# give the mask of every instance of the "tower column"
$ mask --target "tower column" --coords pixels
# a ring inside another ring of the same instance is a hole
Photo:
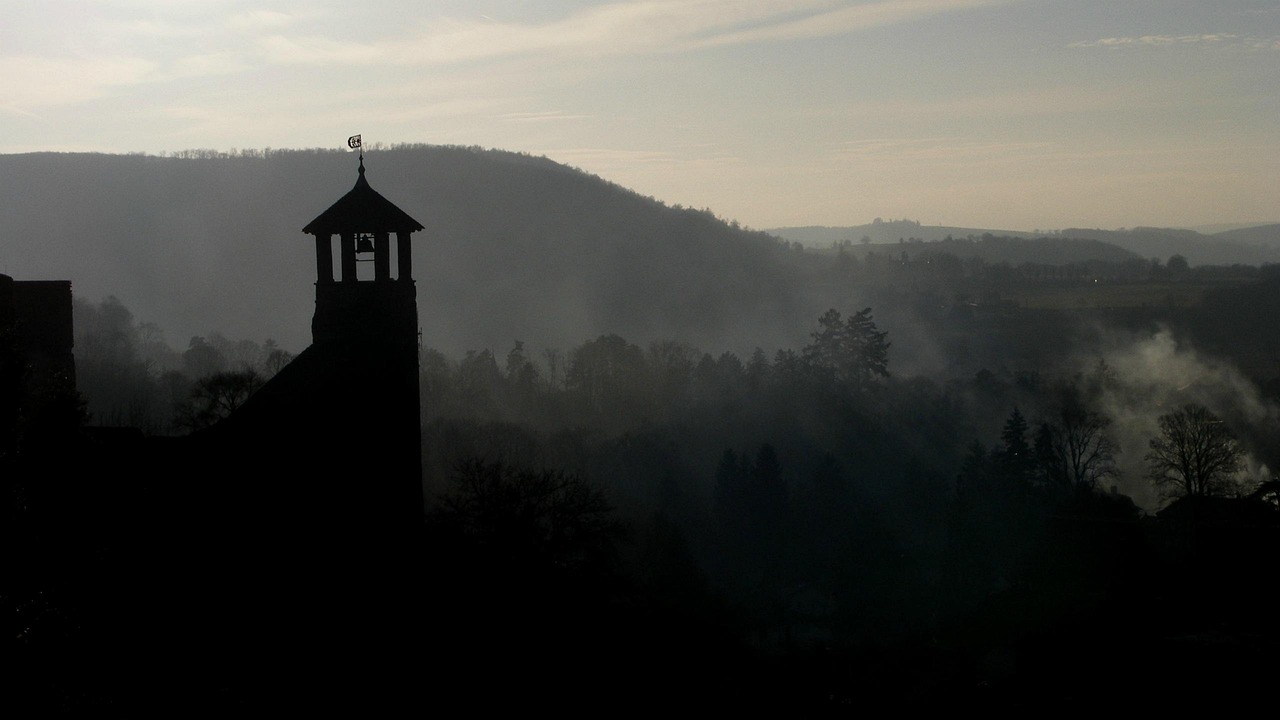
[[[412,280],[411,261],[410,232],[396,232],[397,263],[398,279],[402,281]]]
[[[374,255],[374,265],[375,275],[374,279],[377,281],[385,281],[390,279],[390,247],[389,236],[386,231],[380,231],[375,234]]]
[[[341,243],[340,247],[341,261],[342,282],[356,282],[357,278],[355,248],[355,234],[350,231],[341,233]]]
[[[317,263],[317,281],[322,283],[333,281],[333,269],[331,235],[318,233],[315,236],[316,243]]]

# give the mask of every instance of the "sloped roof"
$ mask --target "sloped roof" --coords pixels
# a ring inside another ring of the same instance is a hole
[[[304,233],[316,235],[325,234],[333,235],[345,232],[414,232],[424,229],[421,224],[370,187],[365,177],[365,169],[361,161],[357,182],[351,190],[303,228]]]

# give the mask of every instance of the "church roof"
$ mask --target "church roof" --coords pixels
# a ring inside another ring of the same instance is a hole
[[[302,229],[304,233],[315,235],[331,235],[346,232],[402,232],[409,233],[422,230],[424,226],[370,187],[365,177],[365,169],[361,161],[357,182],[351,190]]]

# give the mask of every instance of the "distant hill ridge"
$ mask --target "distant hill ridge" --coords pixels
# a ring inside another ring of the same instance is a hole
[[[1069,238],[1035,238],[996,236],[988,233],[976,238],[949,238],[933,241],[911,240],[886,244],[863,244],[843,246],[856,255],[864,256],[872,252],[888,252],[895,255],[905,254],[911,260],[946,254],[963,260],[976,258],[988,264],[1004,264],[1015,266],[1024,264],[1067,265],[1093,262],[1122,263],[1143,259],[1141,256],[1110,243],[1098,240]]]
[[[502,353],[517,339],[566,348],[601,333],[617,332],[638,343],[657,338],[695,340],[707,347],[726,346],[739,337],[776,338],[780,332],[801,333],[817,313],[802,296],[804,255],[772,236],[738,228],[705,211],[671,207],[591,175],[544,158],[497,150],[417,145],[364,154],[368,181],[375,189],[426,226],[414,236],[414,262],[424,343],[452,351],[489,348]],[[1,269],[20,279],[71,279],[76,295],[96,300],[113,293],[140,318],[167,330],[169,343],[182,350],[190,336],[216,330],[233,337],[273,338],[295,352],[309,343],[315,276],[314,243],[300,229],[351,188],[357,176],[353,153],[313,150],[227,155],[199,150],[184,157],[46,153],[0,156],[0,224],[5,232]]]
[[[797,241],[809,246],[822,247],[848,240],[855,244],[866,243],[881,244],[913,239],[925,241],[939,241],[948,238],[964,238],[970,235],[977,237],[987,233],[996,236],[1029,238],[1037,236],[1033,233],[1003,230],[923,225],[913,220],[883,220],[878,219],[874,222],[863,225],[843,227],[813,226],[771,228],[764,231],[792,241]]]
[[[997,237],[1092,240],[1110,244],[1144,258],[1153,258],[1164,261],[1173,255],[1182,255],[1193,265],[1223,265],[1240,264],[1255,265],[1280,262],[1280,224],[1261,225],[1208,234],[1185,229],[1140,227],[1117,230],[1069,228],[1047,233],[925,225],[909,220],[890,220],[849,227],[831,227],[813,226],[772,228],[765,231],[781,238],[819,248],[842,242],[880,244],[916,239],[928,242],[992,235]]]
[[[684,341],[708,350],[801,347],[819,314],[833,306],[850,313],[864,298],[858,285],[833,276],[830,252],[802,252],[797,242],[829,248],[833,242],[920,240],[953,240],[909,252],[945,252],[995,262],[1069,263],[1087,259],[1121,261],[1130,257],[1120,246],[1142,258],[1183,254],[1193,263],[1211,262],[1195,246],[1249,249],[1253,262],[1276,260],[1279,250],[1206,239],[1194,233],[1078,231],[1079,243],[1039,242],[1028,233],[990,232],[994,239],[968,242],[981,231],[890,220],[854,228],[825,228],[800,236],[746,230],[704,211],[670,206],[544,157],[477,148],[412,145],[365,153],[369,184],[426,227],[414,236],[414,268],[424,343],[454,354],[488,348],[501,355],[518,339],[531,347],[570,348],[601,334],[617,333],[641,345],[655,339]],[[166,330],[169,344],[182,351],[191,337],[212,332],[259,341],[270,338],[295,353],[309,344],[315,275],[314,244],[301,228],[351,188],[356,178],[355,154],[325,149],[230,152],[192,151],[172,157],[75,153],[0,154],[0,226],[4,230],[0,272],[20,279],[70,279],[75,295],[96,301],[113,293],[137,316]],[[884,303],[876,316],[894,310]]]
[[[1229,230],[1213,234],[1211,237],[1226,241],[1270,247],[1280,247],[1280,223],[1273,223]]]

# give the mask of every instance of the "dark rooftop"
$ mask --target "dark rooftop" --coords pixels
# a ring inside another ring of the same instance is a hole
[[[361,161],[357,182],[351,190],[302,229],[304,233],[315,235],[331,235],[346,232],[395,232],[410,233],[424,229],[421,224],[370,187],[365,177],[365,169]]]

